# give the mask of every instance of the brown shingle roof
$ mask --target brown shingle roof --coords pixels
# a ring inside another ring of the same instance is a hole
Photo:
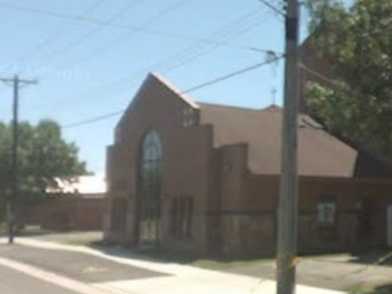
[[[251,172],[258,174],[280,174],[280,156],[282,108],[273,106],[260,110],[250,109],[202,103],[199,103],[201,112],[201,124],[212,124],[214,129],[214,147],[239,143],[247,143],[249,148],[248,165]],[[354,173],[357,151],[331,135],[307,115],[301,114],[299,118],[299,131],[298,166],[300,175],[319,176],[352,177]]]

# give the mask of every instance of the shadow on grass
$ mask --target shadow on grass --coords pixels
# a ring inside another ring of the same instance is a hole
[[[356,287],[349,292],[351,294],[392,294],[392,284],[386,284],[388,285],[383,285],[374,287],[366,286],[360,286]]]
[[[88,245],[89,247],[102,252],[102,253],[116,257],[138,259],[138,260],[149,261],[164,263],[174,263],[184,265],[190,265],[208,269],[223,270],[235,267],[248,266],[254,264],[259,264],[263,262],[269,262],[273,259],[264,257],[254,258],[235,258],[227,257],[205,256],[202,257],[190,254],[189,252],[176,251],[158,247],[129,248],[106,243],[102,241],[96,241],[98,242],[93,242]]]
[[[368,265],[373,265],[392,266],[392,250],[384,248],[377,248],[375,249],[365,250],[358,252],[354,252],[352,253],[352,257],[349,261],[349,262]]]
[[[380,286],[376,288],[375,288],[373,293],[376,294],[392,294],[392,284],[387,285]]]
[[[167,263],[173,263],[188,264],[193,262],[198,259],[197,257],[189,254],[185,252],[181,252],[169,250],[160,247],[148,246],[139,248],[133,247],[126,247],[118,245],[108,243],[100,240],[100,241],[91,242],[88,246],[109,255],[113,255],[119,257],[130,257],[134,258],[136,257],[139,259],[151,261],[157,261]]]

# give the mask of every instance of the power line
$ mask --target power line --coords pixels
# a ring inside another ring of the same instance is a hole
[[[104,120],[108,119],[115,116],[121,115],[124,111],[125,110],[119,110],[121,111],[117,111],[110,113],[106,114],[91,118],[91,119],[84,120],[79,122],[71,123],[67,125],[62,126],[63,129],[65,129],[77,127],[84,125],[90,124]]]
[[[260,11],[253,11],[254,10],[244,15],[232,22],[222,29],[214,33],[210,36],[217,39],[219,38],[225,42],[231,39],[237,38],[241,36],[259,24],[259,19],[257,18],[256,24],[252,23],[248,24],[246,22],[248,19],[252,20],[252,17],[259,15]],[[190,56],[185,56],[182,61],[178,62],[178,54],[172,57],[177,61],[173,66],[169,66],[167,72],[174,70],[192,62],[197,59],[217,49],[222,46],[219,44],[213,45],[212,43],[210,48],[204,48],[205,45],[201,44],[197,44],[195,49],[199,49],[202,51],[192,54],[193,46],[189,47],[188,51],[192,52]],[[265,53],[270,52],[267,50],[259,49],[259,53],[261,51]],[[245,22],[245,26],[243,29],[241,26]],[[220,37],[219,35],[224,35]]]
[[[55,42],[62,34],[60,33],[64,30],[62,29],[58,29],[52,34],[51,34],[43,41],[38,44],[32,50],[28,51],[33,53],[31,54],[20,57],[16,63],[21,63],[25,62],[28,58],[32,58],[33,57],[43,51],[42,50],[42,49],[50,44]],[[106,0],[97,0],[83,11],[80,16],[82,17],[90,13],[96,9],[103,4]],[[7,66],[3,71],[5,72],[11,69],[12,65]]]
[[[258,0],[270,9],[276,13],[284,17],[286,17],[286,13],[284,12],[280,9],[275,6],[267,1],[268,0]]]
[[[359,96],[360,94],[353,91],[345,87],[333,80],[332,80],[323,74],[311,69],[304,64],[300,62],[299,67],[299,68],[313,75],[324,82],[332,86],[332,89],[335,90],[342,92],[350,96],[352,95],[355,96]]]
[[[84,34],[78,38],[70,42],[62,48],[51,53],[52,58],[56,57],[56,55],[60,55],[62,57],[67,53],[76,47],[81,45],[82,43],[91,38],[96,34],[109,26],[114,23],[120,18],[125,15],[128,11],[146,1],[147,0],[142,0],[144,1],[140,1],[128,3],[105,21],[103,21],[103,25],[88,31]],[[38,69],[46,66],[47,61],[45,64],[38,68]]]
[[[247,67],[237,71],[231,73],[206,82],[188,89],[183,92],[183,94],[184,94],[196,91],[206,87],[226,80],[239,75],[243,74],[247,72],[252,71],[261,67],[272,63],[275,62],[283,57],[284,56],[278,56],[276,58]]]
[[[212,37],[219,40],[215,42],[215,44],[208,45],[211,46],[210,48],[205,48],[206,44],[199,44],[202,42],[199,42],[186,48],[186,49],[176,53],[171,56],[164,61],[155,63],[151,66],[144,68],[143,71],[152,71],[151,67],[153,68],[162,66],[168,68],[163,72],[165,73],[169,72],[195,60],[200,57],[207,54],[212,51],[216,49],[229,39],[234,32],[237,37],[253,28],[256,25],[253,23],[246,23],[246,25],[243,29],[241,23],[248,20],[248,19],[252,20],[254,17],[259,15],[261,11],[259,10],[252,10],[245,14],[226,25],[221,29],[211,34],[210,38]],[[272,50],[256,49],[251,49],[260,52],[270,53]],[[180,1],[174,4],[173,8],[179,5],[183,1]],[[224,33],[223,39],[218,35]],[[116,84],[124,79],[124,78],[115,82]],[[170,10],[169,6],[166,11]],[[233,28],[237,30],[233,32]],[[175,63],[170,65],[170,62]],[[161,11],[162,14],[165,10]],[[202,52],[196,53],[201,50]],[[129,76],[127,74],[127,79]],[[195,53],[191,52],[196,51]]]
[[[240,49],[257,52],[262,52],[266,53],[271,51],[263,49],[246,46],[241,46],[235,47],[231,46],[229,41],[230,35],[228,35],[230,31],[226,32],[226,36],[223,38],[219,38],[219,34],[225,33],[222,29],[203,39],[215,40],[213,43],[207,43],[203,41],[198,40],[196,44],[193,44],[180,52],[173,55],[168,58],[169,62],[174,59],[176,64],[181,57],[187,58],[192,60],[183,62],[183,64],[171,66],[176,68],[188,63],[198,58],[219,47],[226,47]],[[252,24],[246,28],[241,31],[241,27],[239,26],[241,22],[247,19],[257,15],[261,12],[253,10],[251,12],[235,20],[235,22],[229,24],[227,29],[233,30],[233,28],[238,30],[237,35],[243,34],[253,28],[256,24]],[[159,12],[149,20],[142,25],[142,27],[148,26],[152,23],[158,18],[168,13],[182,5],[186,0],[181,0],[166,8]],[[187,57],[186,55],[193,54],[192,50],[196,50],[205,49],[201,46],[208,46],[206,45],[213,46],[213,48],[207,50],[207,52],[198,54],[194,53],[198,56],[193,56]],[[99,54],[92,54],[90,53],[88,57],[80,62],[75,63],[71,66],[79,65],[97,56]],[[109,46],[125,39],[122,36],[121,38],[115,40],[110,42]],[[101,54],[103,49],[107,48],[106,44],[95,51]],[[152,66],[160,66],[164,62],[158,62]],[[118,80],[119,82],[124,80],[124,78]],[[257,24],[259,24],[259,19],[257,19]],[[131,39],[126,39],[128,41]],[[168,65],[169,67],[172,65]]]
[[[174,39],[185,40],[195,40],[206,43],[215,44],[220,43],[213,40],[204,38],[200,38],[196,37],[186,34],[181,34],[168,32],[158,31],[160,30],[149,29],[138,26],[115,24],[114,23],[108,24],[103,20],[95,18],[73,15],[66,14],[54,11],[16,5],[11,3],[0,1],[0,6],[4,8],[19,11],[43,15],[61,19],[73,21],[77,22],[88,23],[93,25],[102,26],[126,30],[134,32],[138,32],[146,34]],[[244,48],[244,46],[237,46],[229,44],[223,44],[227,47],[230,47],[238,49],[243,49],[250,50],[254,51],[254,48]]]
[[[258,16],[261,11],[259,10],[251,10],[235,20],[225,25],[220,29],[211,34],[208,38],[213,38],[217,40],[216,44],[204,44],[200,42],[197,42],[180,51],[173,54],[163,60],[142,68],[130,76],[135,76],[146,71],[156,71],[159,67],[161,72],[167,73],[173,70],[183,66],[201,57],[222,46],[223,43],[227,43],[233,33],[233,28],[237,29],[235,38],[238,36],[254,27],[254,23],[244,29],[241,28],[241,22],[248,19],[249,17]],[[129,79],[128,73],[126,76],[115,80],[103,86],[99,84],[99,88],[112,86],[123,82]],[[258,49],[257,51],[269,54],[274,51],[263,49]],[[210,48],[205,48],[206,45],[213,46]],[[223,38],[218,35],[226,34]],[[282,54],[274,52],[277,56]],[[135,77],[129,81],[131,82],[135,80]],[[192,52],[196,50],[196,53]],[[197,52],[201,50],[203,52]]]
[[[273,59],[253,65],[219,77],[209,81],[200,84],[187,89],[187,90],[181,92],[181,94],[187,94],[204,88],[218,83],[229,79],[247,72],[255,70],[261,67],[275,62],[284,57],[285,56],[281,55]],[[123,114],[125,110],[120,110],[122,111],[117,111],[91,118],[62,126],[63,129],[68,129],[90,124],[117,116]]]
[[[79,65],[88,61],[94,58],[98,55],[101,55],[106,50],[113,47],[120,42],[124,41],[128,42],[131,40],[130,36],[134,36],[137,32],[135,31],[130,33],[130,35],[126,34],[127,39],[123,35],[115,40],[109,42],[109,44],[95,48],[91,53],[90,51],[87,57],[71,65],[67,64],[67,68],[68,67]],[[144,22],[140,25],[143,29],[151,25],[158,19],[164,16],[184,5],[187,1],[189,4],[190,0],[180,0],[164,8]]]

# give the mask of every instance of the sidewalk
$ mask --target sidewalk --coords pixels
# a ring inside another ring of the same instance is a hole
[[[241,294],[245,293],[254,294],[274,294],[276,285],[274,281],[228,273],[225,273],[184,265],[143,260],[139,258],[120,257],[122,250],[118,249],[118,254],[109,254],[82,246],[65,245],[25,238],[17,238],[17,249],[12,253],[0,253],[2,257],[24,263],[77,280],[109,293],[166,294],[199,294],[210,293]],[[299,285],[297,289],[297,294],[339,294],[344,292],[322,289]],[[0,245],[6,241],[0,239]]]

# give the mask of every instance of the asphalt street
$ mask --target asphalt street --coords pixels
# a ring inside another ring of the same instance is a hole
[[[0,266],[0,293],[3,294],[61,294],[78,294],[78,292],[74,292],[49,283],[43,281],[32,277],[23,273],[14,270],[7,267]]]
[[[0,257],[9,259],[26,264],[63,276],[85,283],[100,283],[117,281],[149,278],[165,276],[164,274],[126,265],[121,264],[101,258],[86,254],[74,252],[54,250],[50,250],[35,248],[17,245],[11,246],[0,246]]]

